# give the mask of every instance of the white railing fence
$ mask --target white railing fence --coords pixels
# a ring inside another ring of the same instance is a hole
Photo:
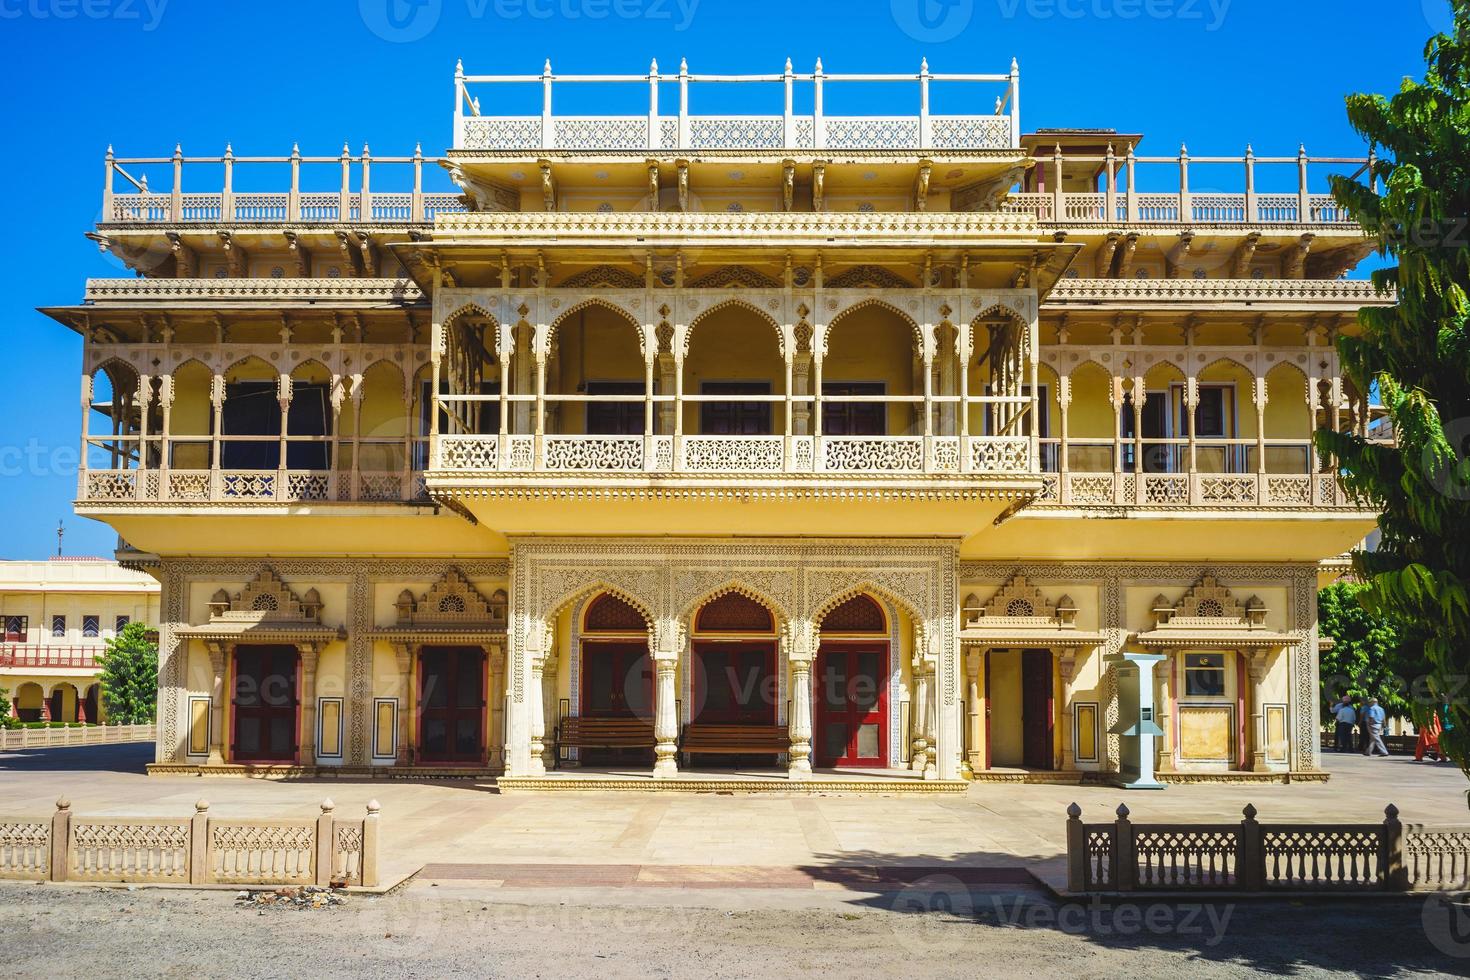
[[[63,797],[49,819],[0,817],[0,879],[174,884],[309,885],[378,886],[379,804],[369,802],[364,818],[339,818],[330,798],[322,803],[319,816],[296,818],[224,819],[211,816],[208,802],[199,800],[191,817],[85,817],[72,813],[70,802]]]

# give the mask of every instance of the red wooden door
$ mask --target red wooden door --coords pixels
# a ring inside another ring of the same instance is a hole
[[[236,761],[290,763],[297,759],[299,718],[298,678],[299,658],[296,647],[287,645],[240,645],[235,649],[232,703],[232,759]]]
[[[1052,653],[1045,650],[1027,650],[1022,653],[1022,695],[1023,761],[1026,769],[1049,770],[1053,768],[1053,724],[1054,702]]]
[[[815,682],[816,720],[814,752],[819,766],[881,767],[885,762],[888,649],[886,643],[824,642],[819,653]]]
[[[590,717],[635,717],[651,719],[653,679],[647,644],[634,642],[587,641],[583,647],[581,714]]]
[[[484,698],[485,658],[483,649],[476,647],[425,647],[420,654],[420,678],[419,697],[420,757],[423,761],[453,764],[478,763],[483,758],[485,702]]]
[[[694,647],[694,693],[696,709],[692,721],[713,724],[772,725],[776,719],[776,681],[774,672],[775,644],[769,641],[699,642]]]

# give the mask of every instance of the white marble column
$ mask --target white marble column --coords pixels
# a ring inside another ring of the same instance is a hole
[[[530,685],[525,697],[529,720],[529,730],[530,740],[527,772],[531,775],[544,775],[546,771],[544,759],[545,745],[545,727],[543,684],[544,660],[540,655],[530,654]]]
[[[654,773],[656,777],[669,778],[678,774],[678,727],[676,685],[677,652],[653,651],[655,673],[655,708],[654,733],[656,742]]]
[[[794,641],[788,636],[782,637],[790,667],[791,697],[792,712],[789,721],[790,748],[788,755],[788,777],[797,780],[809,779],[812,774],[811,756],[812,752],[812,666],[815,644],[814,639],[804,634]]]
[[[209,722],[209,752],[207,765],[216,766],[223,765],[223,720],[225,708],[225,695],[226,647],[222,642],[208,642],[207,648],[213,674],[211,694],[211,708]]]

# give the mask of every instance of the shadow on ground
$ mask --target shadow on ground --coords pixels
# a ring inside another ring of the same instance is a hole
[[[1066,938],[1112,952],[1168,952],[1198,962],[1292,977],[1321,970],[1382,979],[1420,970],[1470,975],[1470,907],[1465,896],[1363,896],[1359,898],[1184,901],[1143,895],[1123,901],[1113,897],[1061,901],[1042,888],[1007,888],[1002,863],[1032,867],[1057,859],[977,852],[943,858],[911,854],[848,851],[819,857],[846,865],[877,867],[904,865],[922,869],[923,874],[875,895],[852,896],[849,905],[913,916],[917,936],[928,936],[924,944],[958,942],[969,949],[996,937],[995,930],[1020,930],[1044,945]]]

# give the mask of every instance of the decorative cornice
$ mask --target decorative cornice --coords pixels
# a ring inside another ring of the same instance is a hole
[[[1371,281],[1365,280],[1205,279],[1121,279],[1060,279],[1044,300],[1044,306],[1070,305],[1075,303],[1243,303],[1284,302],[1328,302],[1356,307],[1368,305],[1390,306],[1396,301],[1394,294],[1379,294]]]
[[[833,212],[809,213],[755,212],[518,212],[444,214],[435,219],[435,235],[534,240],[554,237],[561,243],[633,236],[648,242],[689,239],[708,244],[723,237],[767,245],[780,241],[799,240],[824,243],[833,235],[909,239],[935,236],[987,240],[1005,236],[1035,239],[1038,233],[1035,218],[1024,214],[929,212]]]
[[[424,300],[424,293],[412,280],[397,278],[204,278],[183,279],[168,278],[88,279],[84,299],[88,303],[137,302],[296,301],[334,301],[350,304],[374,303],[417,304]]]

